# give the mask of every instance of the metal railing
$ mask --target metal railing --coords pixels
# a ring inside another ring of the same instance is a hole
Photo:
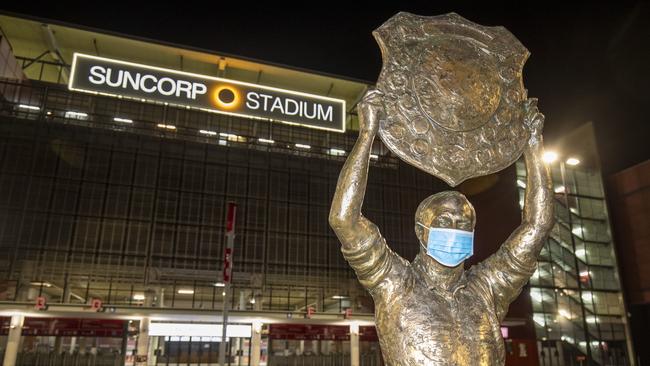
[[[72,353],[66,352],[57,353],[53,351],[48,353],[42,352],[23,352],[19,353],[16,362],[16,366],[117,366],[123,364],[123,357],[119,354],[115,353],[99,354],[81,354],[77,352]]]

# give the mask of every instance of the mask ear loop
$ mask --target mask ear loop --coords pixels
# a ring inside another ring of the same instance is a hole
[[[426,251],[424,252],[428,252],[428,241],[424,245],[421,241],[420,243],[419,237],[418,239],[419,245]],[[430,228],[419,222],[416,222],[416,224],[421,226],[426,229],[430,230]]]
[[[419,222],[416,222],[416,224],[421,226],[425,229],[430,230],[431,228],[426,226],[423,224]]]

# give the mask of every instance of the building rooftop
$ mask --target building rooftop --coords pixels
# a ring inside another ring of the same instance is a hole
[[[0,14],[0,30],[7,38],[17,58],[36,59],[70,66],[75,52],[117,59],[159,67],[247,82],[336,98],[344,99],[349,111],[353,109],[370,84],[364,81],[241,57],[210,50],[201,49],[155,40],[121,34],[114,32],[45,19],[11,13],[4,12]],[[67,83],[67,73],[63,71],[63,78],[58,78],[58,69],[48,68],[42,75],[38,67],[31,65],[23,70],[28,78],[61,83]]]

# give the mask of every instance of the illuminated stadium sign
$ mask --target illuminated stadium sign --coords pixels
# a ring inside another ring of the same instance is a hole
[[[270,120],[326,130],[341,132],[345,132],[345,101],[331,98],[214,77],[183,72],[127,62],[75,53],[68,88],[72,90],[105,94],[136,99],[154,101],[189,107],[212,112]]]

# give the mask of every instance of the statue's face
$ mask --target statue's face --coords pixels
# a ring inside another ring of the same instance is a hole
[[[429,227],[455,229],[470,232],[474,231],[475,221],[475,215],[474,210],[471,204],[462,194],[455,192],[445,192],[444,195],[434,199],[419,210],[416,214],[416,234],[423,250],[427,247],[429,232]],[[421,225],[417,225],[418,221]]]

